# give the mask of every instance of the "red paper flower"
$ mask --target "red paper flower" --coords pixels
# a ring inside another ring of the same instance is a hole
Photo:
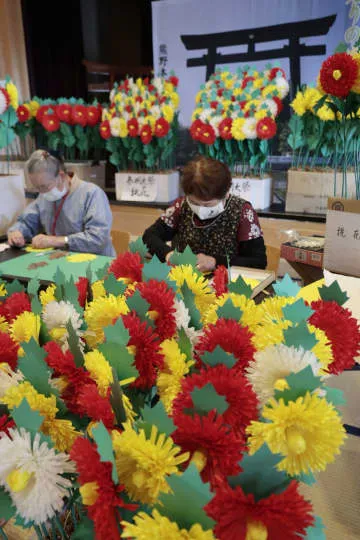
[[[132,113],[133,109],[133,106],[128,104],[128,105],[125,106],[125,111],[129,113]]]
[[[221,138],[225,140],[229,140],[232,139],[231,126],[232,128],[232,119],[230,118],[225,118],[220,122],[219,127],[219,133]]]
[[[28,108],[24,105],[20,105],[17,109],[16,113],[19,121],[21,123],[25,123],[30,117],[30,112]]]
[[[252,343],[251,339],[252,335],[250,331],[234,320],[218,319],[216,323],[205,328],[204,334],[200,339],[197,345],[196,352],[200,355],[206,351],[212,352],[218,345],[225,351],[234,355],[237,361],[233,369],[236,372],[243,373],[243,371],[252,360],[255,352],[255,348]]]
[[[10,98],[8,93],[6,89],[2,87],[0,87],[0,91],[3,95],[4,101],[5,102],[0,112],[0,114],[2,114],[8,109],[10,102]]]
[[[211,101],[210,103],[210,107],[216,110],[216,109],[218,105],[218,101]]]
[[[72,111],[72,119],[74,123],[75,124],[82,125],[80,126],[85,127],[87,123],[87,108],[83,105],[79,104],[81,105],[77,105],[73,106]]]
[[[16,425],[14,421],[5,414],[4,413],[1,417],[0,415],[0,433],[6,433],[10,438],[9,429],[16,427]]]
[[[99,129],[101,137],[104,139],[108,139],[111,137],[111,133],[109,121],[107,120],[106,120],[102,122],[101,121]]]
[[[283,69],[279,67],[275,67],[271,69],[269,73],[269,80],[272,80],[277,77],[279,73],[280,73],[283,78],[286,78],[286,75]]]
[[[146,145],[150,143],[152,139],[152,133],[151,126],[149,125],[143,125],[140,131],[140,138],[142,142],[142,143]]]
[[[282,100],[277,96],[272,97],[272,99],[276,104],[277,106],[277,115],[279,115],[283,109],[284,107]]]
[[[6,299],[2,307],[2,312],[6,318],[8,322],[12,322],[17,316],[26,311],[31,312],[31,305],[30,300],[28,296],[25,292],[15,292],[10,296]]]
[[[42,121],[42,125],[45,129],[46,131],[53,132],[59,130],[60,126],[60,121],[56,114],[54,113],[50,113],[50,111],[49,111],[44,114]]]
[[[248,76],[244,78],[242,84],[241,88],[244,89],[245,89],[248,83],[250,83],[250,82],[255,80],[256,79],[252,76]]]
[[[214,533],[219,540],[245,540],[250,537],[247,530],[254,524],[262,524],[264,528],[263,535],[259,536],[268,540],[297,540],[306,533],[306,529],[314,524],[314,519],[312,513],[312,505],[303,498],[298,491],[298,485],[296,481],[292,481],[288,487],[281,493],[273,494],[266,498],[256,501],[253,494],[245,494],[240,486],[236,486],[234,490],[229,485],[224,485],[218,489],[214,498],[205,506],[205,510],[209,516],[217,522],[214,529]]]
[[[221,415],[224,423],[228,425],[236,432],[242,435],[245,441],[245,430],[252,420],[258,419],[258,403],[256,395],[244,376],[238,373],[235,376],[232,371],[223,365],[219,365],[202,369],[199,373],[195,373],[185,378],[182,384],[182,390],[175,399],[173,403],[173,417],[176,425],[178,415],[188,416],[186,411],[193,408],[193,402],[191,394],[196,388],[200,389],[208,384],[212,384],[218,395],[223,396],[226,400],[228,406],[225,412]]]
[[[156,121],[155,128],[155,135],[160,138],[166,136],[168,133],[170,129],[170,124],[165,118],[161,117]]]
[[[69,104],[65,103],[61,103],[56,106],[56,113],[60,121],[70,124],[72,124],[72,106]]]
[[[88,288],[88,279],[84,277],[80,277],[76,283],[75,284],[78,290],[78,301],[81,307],[84,308],[86,303]]]
[[[70,454],[70,458],[76,463],[76,467],[79,474],[79,483],[82,485],[93,482],[97,484],[97,500],[91,505],[87,506],[87,513],[94,523],[95,535],[98,540],[118,540],[119,534],[117,523],[121,521],[120,510],[125,509],[135,511],[137,507],[136,505],[127,504],[121,499],[120,494],[125,488],[121,485],[116,486],[112,480],[112,464],[109,462],[102,462],[95,446],[87,439],[80,437],[73,444]]]
[[[177,77],[173,75],[169,77],[168,82],[170,82],[175,86],[173,87],[177,87],[179,82],[179,81],[178,77]]]
[[[202,130],[204,124],[203,123],[200,119],[195,119],[191,125],[190,129],[190,133],[192,138],[197,141],[200,141],[200,134]]]
[[[225,425],[222,418],[217,416],[216,412],[212,411],[207,416],[200,416],[196,414],[193,416],[180,415],[176,420],[177,430],[170,435],[175,443],[181,447],[184,452],[190,452],[190,460],[195,452],[199,452],[204,458],[204,467],[201,471],[201,477],[204,483],[210,482],[213,488],[223,482],[226,477],[238,474],[241,470],[239,463],[242,457],[242,453],[244,450],[244,443],[243,438],[231,430],[229,426]]]
[[[78,410],[81,411],[81,416],[87,416],[93,421],[97,422],[102,421],[107,428],[110,429],[114,426],[114,419],[115,421],[114,413],[111,406],[110,401],[108,396],[104,397],[100,395],[96,384],[85,384],[80,388],[77,399]]]
[[[44,117],[48,110],[52,109],[53,111],[53,107],[50,105],[41,105],[38,109],[36,113],[36,118],[39,123],[42,123]]]
[[[222,97],[224,92],[224,88],[219,88],[217,91],[217,95],[218,97]]]
[[[99,121],[101,112],[98,107],[94,106],[90,106],[86,107],[86,114],[87,124],[90,126],[94,127]]]
[[[334,360],[327,368],[330,373],[335,374],[339,374],[345,370],[353,367],[355,363],[355,358],[360,354],[360,329],[357,320],[353,318],[350,311],[337,304],[335,301],[326,301],[320,300],[310,304],[314,312],[309,320],[311,324],[324,331],[330,343]]]
[[[142,272],[143,264],[142,264],[140,255],[141,254],[137,253],[126,252],[119,255],[114,259],[109,268],[109,273],[113,273],[117,279],[121,278],[125,278],[130,280],[133,282],[140,282],[142,279]]]
[[[210,145],[214,144],[215,140],[216,140],[216,136],[215,132],[213,128],[210,124],[203,124],[203,125],[200,131],[199,138],[200,142],[204,144]]]
[[[175,295],[174,291],[167,286],[166,283],[152,279],[147,282],[139,283],[138,288],[142,297],[151,305],[149,309],[153,312],[156,331],[162,341],[174,337],[176,330],[175,310],[174,303]]]
[[[17,366],[19,345],[12,340],[11,336],[5,333],[0,332],[0,363],[8,363],[12,370],[15,370]]]
[[[129,346],[135,346],[135,359],[134,363],[139,373],[138,378],[134,381],[133,386],[144,390],[149,389],[156,384],[157,370],[162,369],[164,361],[163,357],[159,351],[159,337],[144,321],[143,323],[133,311],[132,313],[122,316],[124,324],[130,335]]]
[[[336,53],[325,60],[321,66],[320,75],[320,82],[321,86],[326,93],[337,97],[344,98],[348,95],[356,79],[358,72],[358,66],[356,61],[352,56],[347,53]]]
[[[139,126],[138,122],[136,118],[131,118],[127,123],[128,132],[130,137],[137,137],[139,133]]]
[[[228,288],[227,287],[229,279],[227,267],[221,265],[216,268],[216,269],[214,273],[213,282],[212,280],[212,285],[215,291],[217,297],[218,297],[228,292]]]
[[[276,123],[273,119],[269,117],[265,117],[265,118],[259,120],[256,125],[256,132],[259,139],[270,139],[274,137],[276,133],[277,127],[276,128]]]

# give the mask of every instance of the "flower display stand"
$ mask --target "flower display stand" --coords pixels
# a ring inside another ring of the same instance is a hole
[[[311,171],[290,169],[288,172],[288,179],[286,201],[286,212],[296,212],[318,214],[326,214],[328,197],[338,196],[342,196],[342,174],[340,170],[336,176],[336,188],[334,192],[334,183],[335,175],[333,170],[325,171]],[[347,172],[347,198],[355,198],[356,193],[354,173]]]
[[[270,207],[272,199],[272,177],[266,177],[262,178],[256,177],[233,177],[232,182],[231,193],[248,201],[251,203],[255,210],[262,210]]]
[[[132,172],[124,172],[116,173],[115,177],[116,193],[116,199],[122,201],[156,202],[163,203],[169,203],[179,197],[179,174],[176,170],[163,173],[154,173]]]
[[[2,195],[0,199],[0,235],[5,235],[8,229],[16,220],[19,214],[21,214],[25,207],[25,199],[24,176],[23,172],[19,172],[18,174],[8,174],[10,175],[0,174],[1,190]]]
[[[67,171],[76,174],[81,180],[85,181],[89,181],[94,183],[103,189],[105,189],[106,167],[106,161],[101,161],[95,165],[90,161],[78,161],[70,162],[66,162],[66,167]]]

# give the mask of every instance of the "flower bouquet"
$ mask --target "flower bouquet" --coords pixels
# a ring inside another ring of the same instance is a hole
[[[270,142],[277,132],[276,120],[283,107],[283,100],[289,92],[289,86],[282,68],[269,66],[262,73],[245,66],[232,73],[227,70],[217,70],[207,83],[201,87],[196,97],[196,107],[193,113],[190,131],[193,139],[198,142],[199,152],[228,164],[235,178],[239,175],[243,180],[233,182],[233,191],[240,195],[244,194],[258,210],[270,206],[271,180],[267,179],[263,196],[258,196],[259,182],[254,182],[253,177],[265,178],[267,171],[267,162],[270,151]]]
[[[175,165],[174,152],[177,143],[179,95],[177,91],[178,79],[172,74],[168,79],[157,77],[150,80],[138,78],[135,82],[131,77],[126,79],[115,85],[110,95],[111,102],[108,109],[103,110],[103,120],[100,126],[100,134],[106,141],[106,147],[110,154],[110,162],[115,165],[118,171],[116,175],[116,191],[118,199],[129,200],[155,200],[165,202],[175,199],[179,193],[179,182],[178,173],[173,171]]]
[[[5,160],[0,161],[0,175],[2,182],[1,188],[2,192],[2,196],[0,204],[0,234],[3,235],[16,219],[18,215],[22,212],[25,206],[24,180],[22,172],[15,169],[10,160],[10,146],[14,142],[16,135],[15,128],[17,121],[16,111],[18,106],[18,92],[14,83],[7,76],[4,86],[0,86],[0,150],[4,150],[5,154]]]
[[[75,284],[58,271],[56,283],[39,292],[39,282],[31,280],[25,292],[18,282],[1,283],[0,328],[0,403],[3,410],[0,425],[0,518],[7,522],[1,533],[5,539],[8,528],[17,527],[17,539],[21,536],[20,528],[34,528],[39,538],[95,538],[101,540],[158,538],[175,540],[324,538],[321,521],[299,490],[301,484],[315,481],[313,474],[324,469],[334,460],[346,438],[337,406],[342,396],[326,384],[328,377],[353,366],[360,344],[359,324],[343,306],[344,296],[337,285],[320,288],[312,299],[287,277],[274,285],[276,295],[257,306],[250,298],[252,288],[241,278],[229,283],[226,268],[217,269],[212,286],[195,268],[195,257],[189,250],[175,256],[174,267],[154,259],[145,263],[146,247],[138,241],[124,254],[93,276],[91,270]]]
[[[308,204],[309,192],[315,196],[308,211],[319,213],[326,213],[328,196],[340,196],[346,198],[360,198],[360,185],[359,166],[360,144],[359,112],[360,108],[360,54],[354,50],[350,53],[336,53],[324,61],[321,67],[316,88],[304,87],[298,92],[291,105],[295,113],[289,121],[290,132],[288,142],[293,152],[292,168],[289,174],[287,210],[304,210],[304,208],[294,208],[293,204]],[[303,194],[304,202],[299,196]]]

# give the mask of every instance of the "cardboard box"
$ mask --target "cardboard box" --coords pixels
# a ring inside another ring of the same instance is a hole
[[[297,262],[321,268],[323,267],[324,253],[323,249],[319,250],[308,249],[295,246],[290,242],[282,243],[281,246],[280,257],[288,261]]]
[[[233,177],[232,182],[231,193],[248,201],[251,203],[255,210],[263,210],[270,207],[272,200],[272,178],[270,177],[261,178],[253,177]]]
[[[344,275],[360,277],[360,200],[351,200],[339,198],[329,198],[327,214],[325,239],[324,268],[333,272]]]

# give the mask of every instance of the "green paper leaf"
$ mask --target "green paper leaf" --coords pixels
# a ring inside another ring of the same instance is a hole
[[[114,325],[109,326],[104,328],[105,338],[107,342],[112,342],[115,344],[124,345],[126,346],[128,344],[130,337],[128,330],[125,327],[122,319],[120,317]]]
[[[193,356],[192,347],[191,341],[190,340],[186,333],[184,328],[181,328],[178,332],[178,345],[181,352],[182,353],[186,356],[187,360],[191,360]]]
[[[23,427],[27,432],[28,430],[33,436],[39,431],[44,419],[44,417],[40,415],[40,413],[31,409],[28,402],[26,398],[24,398],[18,407],[14,407],[12,411],[12,417],[16,424],[17,428]]]
[[[283,458],[282,456],[271,452],[266,444],[263,444],[259,450],[252,455],[245,453],[240,463],[242,471],[239,475],[227,478],[231,487],[241,486],[245,494],[253,494],[256,501],[268,497],[270,494],[283,492],[289,484],[291,480],[285,472],[279,471],[276,467]]]
[[[12,500],[9,494],[2,488],[0,488],[0,518],[5,520],[6,521],[10,520],[15,514],[16,513],[16,509],[15,505],[13,506]]]
[[[306,534],[305,539],[308,540],[326,540],[326,536],[324,530],[325,527],[321,518],[316,516],[315,517],[315,522],[314,526],[306,528]]]
[[[218,394],[214,387],[210,382],[201,388],[195,388],[191,393],[193,404],[193,406],[190,410],[192,414],[194,412],[200,415],[205,415],[212,410],[216,410],[218,414],[223,414],[227,410],[229,405],[225,397]]]
[[[318,341],[314,333],[311,333],[308,328],[306,322],[302,321],[297,325],[289,328],[283,331],[284,336],[285,344],[289,347],[293,346],[297,348],[301,347],[306,350],[312,350]]]
[[[211,352],[206,352],[202,354],[201,359],[204,363],[213,367],[220,364],[224,365],[230,369],[234,366],[237,361],[233,354],[229,354],[225,351],[219,346],[215,346],[217,347]]]
[[[112,342],[107,340],[106,342],[98,346],[99,351],[103,354],[111,366],[115,371],[120,382],[121,381],[130,378],[137,378],[139,374],[137,369],[134,363],[134,357],[127,349],[125,345],[119,345],[119,343]]]
[[[31,296],[36,296],[38,292],[40,286],[40,282],[37,278],[33,278],[28,282],[27,289],[27,293]]]
[[[159,401],[154,408],[146,406],[141,412],[144,422],[148,424],[151,431],[151,426],[156,425],[160,433],[165,433],[168,437],[174,432],[176,428],[170,416],[167,414],[161,401]]]
[[[95,537],[95,533],[94,524],[92,520],[86,516],[82,516],[81,520],[77,524],[75,530],[71,536],[71,540],[93,540]]]
[[[328,402],[332,403],[335,407],[343,405],[346,405],[346,400],[344,396],[344,392],[342,390],[335,388],[331,388],[323,385],[323,389],[327,392],[325,398]]]
[[[188,309],[190,317],[190,324],[188,324],[198,330],[202,328],[201,320],[201,316],[199,311],[196,306],[195,301],[195,295],[188,286],[185,281],[181,288],[181,290],[186,308]]]
[[[23,518],[18,514],[16,514],[15,518],[14,525],[18,526],[27,530],[28,529],[32,528],[34,526],[34,522],[32,521],[27,521],[25,524],[25,519]],[[1,502],[0,504],[1,506]]]
[[[273,286],[273,288],[275,292],[278,296],[282,296],[289,297],[296,296],[300,290],[300,287],[292,280],[288,274],[285,274],[285,275],[282,280],[278,280]]]
[[[168,494],[162,493],[156,506],[160,513],[178,524],[179,528],[184,528],[188,530],[196,523],[199,523],[205,530],[212,529],[215,523],[211,518],[209,518],[203,509],[213,496],[210,491],[209,484],[203,483],[195,465],[190,465],[181,476],[176,475],[172,475],[166,479],[172,491]]]
[[[335,281],[329,286],[324,285],[319,288],[319,293],[323,301],[335,301],[341,306],[347,301],[349,297],[347,296],[346,292],[342,291],[337,281]]]
[[[149,281],[150,279],[154,279],[160,281],[164,281],[168,276],[170,270],[169,266],[165,263],[161,263],[157,256],[155,254],[149,262],[144,264],[142,272],[143,281]]]
[[[123,394],[118,378],[117,374],[114,368],[112,368],[113,379],[113,383],[111,385],[111,389],[110,402],[115,414],[116,419],[119,426],[125,422],[126,422],[126,412],[124,406],[123,398]]]
[[[170,258],[170,262],[174,265],[178,266],[179,265],[191,265],[192,267],[196,267],[197,263],[197,257],[193,252],[189,246],[186,246],[185,250],[182,252],[178,252],[176,249],[174,252],[171,256]]]
[[[37,295],[34,295],[31,301],[31,311],[36,315],[40,315],[42,312],[43,307]]]
[[[79,293],[77,288],[75,284],[73,276],[71,276],[69,280],[65,282],[63,286],[64,288],[64,299],[72,304],[80,315],[81,317],[83,314],[83,310],[80,305],[78,301]]]
[[[308,306],[305,303],[303,299],[298,299],[295,303],[284,306],[282,309],[285,319],[290,321],[295,324],[300,322],[305,321],[313,314],[313,310]]]
[[[105,289],[108,294],[112,294],[115,296],[123,295],[127,287],[127,285],[122,281],[118,281],[113,273],[109,273],[107,277],[104,281],[104,285]]]
[[[139,290],[136,290],[135,293],[127,298],[127,304],[130,310],[131,311],[135,311],[138,316],[142,322],[146,322],[151,328],[155,328],[154,322],[147,316],[147,312],[148,312],[150,308],[150,304],[142,297]]]
[[[81,350],[79,338],[76,333],[72,325],[70,319],[66,324],[66,329],[68,333],[68,344],[70,351],[74,357],[74,362],[77,367],[82,367],[84,364],[84,358],[83,354]]]
[[[252,292],[251,286],[247,284],[244,280],[240,274],[235,281],[230,281],[228,285],[228,288],[229,292],[246,296],[246,298],[251,298]]]
[[[314,485],[316,482],[316,480],[312,472],[308,473],[309,474],[301,473],[300,475],[296,475],[292,478],[294,478],[299,482],[303,483],[310,486]]]
[[[25,287],[16,279],[10,283],[6,284],[6,286],[7,296],[11,296],[13,294],[17,292],[21,292],[25,291]]]
[[[111,437],[108,432],[103,423],[99,422],[97,426],[92,429],[92,434],[93,438],[97,445],[97,449],[100,456],[100,462],[110,462],[112,465],[112,479],[115,484],[119,484],[119,480],[116,468],[115,460],[112,443]]]
[[[308,392],[312,392],[316,389],[322,387],[321,377],[314,376],[311,366],[309,365],[302,370],[296,373],[292,373],[286,377],[289,388],[282,391],[276,390],[274,394],[275,399],[278,400],[282,398],[286,404],[290,401],[295,401],[298,397],[303,396]]]
[[[218,307],[216,311],[217,314],[219,318],[225,318],[223,319],[231,320],[240,321],[243,314],[242,310],[238,307],[235,307],[231,299],[229,297],[223,305]]]
[[[337,46],[334,52],[335,53],[342,53],[347,52],[347,48],[348,48],[346,43],[344,42],[340,42]]]
[[[25,377],[34,387],[38,392],[49,396],[53,394],[54,390],[49,383],[49,378],[52,372],[44,360],[47,354],[32,337],[29,342],[21,344],[24,350],[25,354],[22,358],[19,358],[18,367]]]
[[[97,280],[103,280],[106,275],[107,275],[110,264],[111,263],[106,263],[106,264],[97,270],[95,271],[96,279]]]
[[[136,241],[133,241],[129,243],[129,251],[133,253],[139,253],[143,262],[145,261],[147,253],[149,251],[146,245],[143,241],[141,237],[139,236]]]

